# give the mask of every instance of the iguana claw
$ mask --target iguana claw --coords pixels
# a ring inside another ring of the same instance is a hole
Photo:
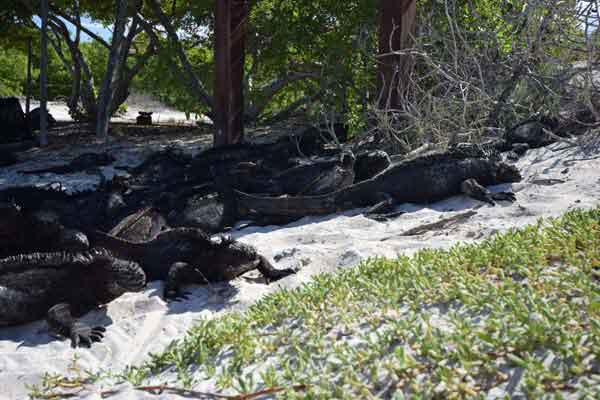
[[[80,322],[74,322],[71,326],[70,332],[71,344],[71,348],[84,347],[90,348],[93,342],[100,342],[104,336],[105,328],[101,326],[91,327],[84,323]]]

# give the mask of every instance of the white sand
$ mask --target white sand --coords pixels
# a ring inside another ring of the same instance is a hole
[[[147,95],[132,93],[125,103],[126,107],[124,113],[121,113],[110,119],[114,122],[133,122],[135,121],[139,111],[153,112],[152,118],[154,123],[186,125],[193,125],[198,120],[207,121],[206,117],[192,113],[188,116],[183,112],[179,111],[164,104]],[[66,102],[62,101],[50,101],[47,105],[49,113],[58,121],[72,121]],[[33,100],[30,105],[30,110],[39,107],[39,101]],[[25,110],[25,99],[20,99],[23,110]]]
[[[501,185],[492,189],[516,191],[517,202],[493,207],[459,196],[426,206],[406,204],[399,207],[409,212],[387,223],[379,223],[365,218],[356,211],[322,218],[309,218],[281,227],[252,227],[233,232],[233,236],[256,247],[270,259],[278,258],[277,267],[299,267],[298,273],[268,286],[254,280],[259,275],[251,273],[228,284],[193,288],[191,298],[184,302],[168,304],[161,299],[162,282],[152,282],[144,293],[128,294],[110,303],[106,309],[89,313],[84,320],[107,327],[105,340],[89,349],[71,349],[67,341],[57,341],[48,336],[44,322],[40,321],[24,326],[0,330],[0,398],[26,398],[25,384],[39,383],[42,373],[68,373],[68,366],[76,354],[81,368],[97,371],[103,369],[118,371],[128,365],[141,363],[150,352],[158,352],[174,339],[181,338],[197,318],[210,318],[232,308],[245,308],[262,296],[283,287],[294,287],[309,280],[316,273],[350,267],[371,256],[394,256],[401,253],[411,253],[423,247],[447,247],[457,242],[478,240],[496,232],[533,223],[540,217],[557,216],[574,207],[590,208],[600,204],[600,151],[585,153],[577,148],[559,150],[564,143],[531,151],[517,163],[524,176],[523,182],[512,185]],[[399,236],[402,231],[481,206],[471,219],[447,230],[430,232],[420,236]],[[158,398],[126,390],[113,398],[123,399],[142,398]],[[534,179],[562,179],[564,183],[548,186],[533,184]],[[97,392],[88,398],[101,398]],[[170,397],[162,394],[161,399]]]

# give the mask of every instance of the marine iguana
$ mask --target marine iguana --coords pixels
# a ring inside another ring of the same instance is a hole
[[[202,230],[194,228],[173,228],[161,232],[154,239],[141,243],[137,243],[114,237],[99,231],[92,231],[87,234],[94,246],[105,248],[117,257],[139,263],[146,274],[148,281],[157,280],[165,280],[164,298],[175,299],[186,296],[181,290],[182,284],[227,281],[254,269],[258,269],[268,281],[274,281],[296,272],[292,269],[275,269],[265,257],[257,253],[256,248],[226,237],[220,237],[213,240]]]
[[[104,327],[91,327],[75,318],[99,305],[105,304],[126,292],[143,290],[146,282],[143,270],[134,262],[117,259],[102,249],[92,249],[88,251],[72,253],[66,252],[36,253],[8,257],[0,260],[0,326],[16,325],[33,321],[46,316],[51,333],[70,338],[72,347],[83,346],[89,347],[94,342],[98,342],[103,338]]]
[[[273,187],[271,190],[280,194],[303,195],[314,195],[323,194],[338,189],[349,186],[354,182],[354,167],[355,157],[353,153],[349,151],[345,151],[333,159],[312,161],[308,162],[304,161],[299,165],[281,172],[272,177],[271,181]]]
[[[252,195],[235,190],[238,211],[242,216],[256,215],[264,219],[270,217],[278,221],[286,217],[289,221],[309,215],[329,214],[341,210],[371,206],[383,201],[399,203],[407,202],[426,203],[440,200],[458,194],[465,193],[483,201],[505,200],[514,201],[514,195],[510,193],[491,193],[482,186],[521,181],[521,176],[516,168],[487,155],[485,151],[474,147],[460,147],[454,150],[430,154],[402,161],[389,167],[372,178],[345,188],[321,196],[296,196],[268,197]],[[473,180],[464,186],[466,180]]]
[[[102,166],[108,165],[112,163],[116,160],[112,155],[105,153],[85,153],[77,157],[67,164],[58,166],[34,170],[20,171],[18,172],[25,174],[37,174],[46,173],[65,174],[82,172]]]
[[[390,166],[391,160],[389,156],[386,152],[379,150],[375,150],[371,151],[364,151],[357,154],[354,166],[355,176],[355,182],[357,183],[364,180],[369,179]]]
[[[32,213],[24,212],[16,203],[0,202],[0,257],[37,252],[60,251],[82,251],[88,249],[89,245],[87,238],[82,232],[64,227],[59,221],[57,215],[51,212],[40,210]]]

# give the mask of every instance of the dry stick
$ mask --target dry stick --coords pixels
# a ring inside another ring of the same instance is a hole
[[[293,391],[302,391],[306,389],[306,385],[296,385],[289,388],[281,387],[277,387],[266,389],[252,393],[236,395],[225,395],[188,390],[162,385],[157,386],[147,386],[137,387],[134,389],[154,394],[159,395],[165,392],[165,391],[184,396],[202,399],[206,399],[210,398],[215,399],[240,400],[250,400],[257,399],[264,396],[281,392],[291,388]]]
[[[246,400],[252,400],[291,389],[295,391],[304,391],[308,387],[305,385],[296,385],[289,387],[275,387],[262,390],[256,392],[236,395],[225,395],[214,393],[202,392],[163,385],[155,385],[153,386],[142,386],[134,387],[134,390],[142,391],[154,395],[160,395],[167,392],[189,398],[204,399]],[[39,396],[36,398],[45,399],[72,398],[79,396],[82,390],[70,393],[68,392],[53,392]],[[110,389],[100,393],[101,398],[107,398],[119,393],[119,390]]]
[[[400,236],[413,236],[422,234],[432,230],[437,230],[447,228],[464,221],[477,214],[477,211],[471,210],[466,212],[449,217],[432,223],[424,224],[408,230],[402,233],[396,235],[390,236],[380,239],[380,241],[386,241],[395,237]]]

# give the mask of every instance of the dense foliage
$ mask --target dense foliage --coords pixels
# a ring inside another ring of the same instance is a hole
[[[471,138],[489,129],[505,128],[518,119],[545,109],[555,109],[565,96],[566,68],[572,61],[586,59],[591,48],[597,47],[597,33],[585,38],[581,26],[582,17],[589,16],[576,1],[474,0],[418,0],[417,30],[415,35],[413,80],[409,83],[404,105],[390,121],[371,108],[377,101],[377,34],[379,22],[376,3],[371,0],[336,1],[332,0],[262,0],[252,2],[245,56],[245,110],[247,123],[267,123],[288,110],[304,110],[316,120],[335,114],[350,122],[356,132],[362,132],[375,121],[380,131],[389,131],[405,150],[425,140],[438,140],[449,133],[468,133]],[[175,44],[181,45],[198,80],[211,94],[214,78],[213,57],[213,1],[161,1],[161,9],[177,33],[177,43],[167,37],[165,28],[147,0],[143,0],[137,14],[151,27],[151,36],[144,28],[135,39],[126,65],[132,66],[154,35],[157,47],[140,69],[135,71],[131,88],[151,94],[185,112],[209,112],[207,105],[202,103],[186,75]],[[27,32],[36,34],[33,9],[18,5],[36,3],[24,1],[3,1],[15,4],[15,12],[0,17],[10,22],[11,29],[4,28],[0,42],[0,95],[21,94],[24,88],[25,48],[22,41],[9,39]],[[73,15],[76,10],[88,20],[111,26],[114,16],[114,2],[53,2],[52,11],[58,15]],[[57,43],[63,50],[62,62],[53,47],[50,52],[50,98],[67,98],[71,92],[72,72],[67,66],[72,60],[65,43]],[[98,91],[106,69],[109,39],[103,44],[82,34],[81,52],[91,71],[94,89]],[[73,37],[74,25],[67,23]]]

